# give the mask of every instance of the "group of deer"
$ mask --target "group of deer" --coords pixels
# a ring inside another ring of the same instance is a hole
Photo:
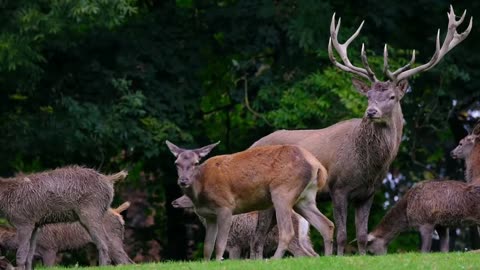
[[[315,201],[317,193],[329,193],[332,200],[336,233],[337,255],[343,255],[347,241],[346,224],[348,202],[352,203],[355,209],[356,236],[359,254],[366,254],[367,249],[375,253],[385,253],[388,242],[398,233],[408,227],[418,228],[422,234],[422,252],[430,249],[432,231],[436,226],[440,236],[447,236],[444,227],[466,220],[480,223],[480,187],[455,181],[434,181],[422,182],[411,189],[385,217],[380,224],[372,233],[368,235],[368,219],[376,187],[380,185],[397,153],[402,139],[403,117],[400,101],[409,88],[407,79],[418,73],[431,69],[454,47],[466,38],[472,29],[472,18],[465,32],[459,34],[456,29],[463,22],[466,12],[458,19],[450,5],[447,33],[444,40],[440,44],[440,30],[437,35],[435,53],[427,63],[414,67],[415,50],[408,64],[392,72],[389,67],[386,44],[384,50],[384,72],[389,80],[379,81],[369,66],[364,46],[360,49],[363,68],[352,65],[347,55],[348,46],[358,35],[363,25],[342,45],[337,39],[340,27],[340,19],[336,22],[334,13],[331,23],[328,47],[330,60],[340,69],[360,77],[352,79],[354,87],[368,99],[368,105],[363,118],[343,121],[326,128],[315,130],[280,130],[260,139],[245,151],[229,155],[215,156],[200,164],[200,160],[208,154],[218,143],[192,150],[183,149],[167,141],[168,147],[176,158],[175,163],[178,175],[178,184],[185,195],[172,202],[174,207],[193,207],[205,226],[204,258],[209,260],[214,250],[216,259],[222,260],[226,249],[232,259],[250,253],[250,258],[263,258],[264,243],[269,251],[274,244],[278,245],[273,257],[281,258],[287,249],[296,256],[317,256],[308,238],[308,225],[305,220],[319,231],[324,241],[324,255],[333,254],[334,224],[318,210]],[[453,154],[458,157],[466,157],[465,144],[479,141],[478,132],[463,140]],[[470,178],[480,167],[472,169],[480,158],[469,157],[467,161],[467,171]],[[342,62],[337,61],[333,52],[334,47]],[[442,244],[442,250],[448,249],[448,244]],[[270,241],[273,236],[278,241]]]
[[[13,227],[0,227],[0,245],[2,249],[17,250],[16,255],[17,269],[32,269],[34,256],[40,257],[46,266],[51,266],[55,264],[57,252],[71,249],[75,249],[83,247],[90,243],[94,243],[98,249],[100,265],[106,265],[112,262],[116,264],[129,264],[133,262],[128,256],[123,247],[124,221],[120,213],[129,207],[128,201],[114,209],[110,208],[114,193],[114,183],[125,178],[128,174],[124,171],[111,175],[104,175],[94,170],[77,166],[70,166],[49,171],[10,178],[0,178],[0,210]]]

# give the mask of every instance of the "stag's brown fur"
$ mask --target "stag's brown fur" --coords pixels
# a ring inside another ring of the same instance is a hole
[[[91,237],[82,225],[77,221],[72,223],[60,223],[48,224],[39,229],[35,256],[39,256],[42,260],[45,266],[51,266],[55,265],[57,253],[63,251],[83,248],[88,244],[93,242]],[[103,218],[103,224],[109,239],[107,243],[110,257],[115,264],[128,264],[133,263],[124,250],[123,246],[124,228],[124,221],[120,213],[128,208],[129,203],[127,202],[115,209],[109,209]],[[17,234],[14,228],[4,226],[0,228],[0,248],[8,250],[17,250],[18,247]]]
[[[212,157],[200,165],[196,165],[200,159],[210,152],[216,144],[193,150],[185,150],[167,142],[170,149],[177,158],[176,163],[179,176],[178,182],[184,193],[193,201],[197,213],[205,219],[207,224],[204,248],[204,259],[210,259],[215,242],[216,260],[222,259],[232,221],[232,215],[268,208],[274,206],[276,213],[279,230],[279,243],[274,258],[282,257],[294,234],[291,216],[292,208],[306,219],[319,230],[325,240],[325,254],[332,254],[332,245],[333,223],[320,213],[315,204],[316,191],[324,185],[326,177],[325,168],[307,151],[297,146],[273,146],[259,147],[234,154]]]
[[[246,258],[249,253],[252,246],[258,221],[258,211],[253,211],[248,213],[235,215],[232,218],[232,223],[226,246],[226,250],[229,254],[229,258],[232,259]],[[296,257],[303,256],[315,256],[319,255],[313,250],[309,235],[309,225],[307,221],[299,215],[293,212],[292,217],[294,232],[294,236],[287,248],[288,251]],[[279,232],[278,231],[278,226],[274,226],[268,233],[266,237],[265,248],[265,253],[268,254],[273,253],[278,245]],[[175,208],[190,208],[194,206],[190,199],[185,195],[173,201],[172,204]],[[206,226],[206,222],[205,219],[197,214],[203,225]]]
[[[8,179],[0,180],[0,211],[4,213],[6,218],[17,230],[18,245],[17,254],[17,268],[22,269],[31,269],[33,256],[35,251],[36,237],[39,227],[52,223],[80,221],[83,226],[88,229],[99,251],[99,261],[102,265],[110,263],[107,244],[107,238],[102,223],[103,216],[108,209],[113,197],[113,185],[115,181],[125,178],[128,173],[124,172],[109,176],[102,175],[95,170],[74,166]]]
[[[433,231],[436,226],[447,227],[455,225],[468,224],[480,224],[480,186],[457,181],[445,180],[447,181],[424,181],[417,184],[410,189],[406,193],[387,213],[378,225],[369,235],[369,239],[368,250],[376,254],[382,254],[386,253],[389,242],[397,235],[401,232],[411,228],[419,230],[422,237],[422,252],[426,252],[430,251],[432,238],[431,237]]]

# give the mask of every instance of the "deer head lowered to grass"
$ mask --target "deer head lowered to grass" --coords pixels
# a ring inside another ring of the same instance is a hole
[[[294,231],[292,223],[292,209],[302,216],[320,232],[324,240],[326,254],[332,254],[334,225],[331,221],[320,213],[316,206],[315,199],[317,190],[325,184],[326,175],[325,168],[307,151],[300,147],[287,145],[281,146],[270,146],[260,147],[229,155],[222,155],[213,157],[200,164],[200,160],[208,154],[217,144],[212,144],[198,149],[190,150],[180,148],[167,141],[167,145],[176,158],[176,164],[178,176],[178,184],[184,193],[194,204],[196,213],[205,219],[206,227],[206,233],[204,247],[204,259],[209,260],[215,244],[216,260],[222,260],[232,222],[232,215],[270,208],[275,208],[279,234],[278,246],[273,258],[281,258],[294,235]]]
[[[379,81],[369,66],[364,47],[362,44],[361,57],[364,68],[355,66],[348,59],[347,52],[348,46],[358,35],[363,25],[363,21],[357,30],[344,44],[340,44],[337,39],[340,27],[340,18],[337,25],[333,14],[330,29],[330,38],[328,46],[329,55],[333,64],[342,70],[369,81],[369,84],[356,78],[352,79],[354,87],[368,99],[368,106],[365,111],[363,118],[346,120],[322,129],[312,130],[280,130],[264,137],[254,143],[251,147],[270,145],[292,144],[302,146],[314,155],[326,168],[328,172],[327,186],[333,202],[335,223],[337,227],[337,254],[342,255],[347,241],[346,226],[348,201],[353,202],[355,209],[355,219],[359,254],[366,254],[368,219],[375,189],[381,182],[397,154],[401,140],[403,125],[403,116],[400,102],[408,88],[407,79],[414,75],[432,68],[453,48],[466,38],[472,29],[472,18],[467,29],[461,35],[455,31],[465,18],[465,11],[458,21],[451,6],[448,15],[448,29],[444,41],[440,44],[440,31],[437,35],[435,52],[430,60],[424,64],[416,67],[412,67],[415,60],[415,50],[409,63],[393,72],[389,69],[387,47],[384,51],[384,73],[388,77],[388,81]],[[256,235],[263,236],[267,230],[268,220],[272,216],[271,212],[264,211],[260,218],[267,220]],[[262,243],[265,239],[256,239],[256,245],[255,257],[261,257],[262,251]],[[343,63],[337,61],[333,52],[334,47]]]

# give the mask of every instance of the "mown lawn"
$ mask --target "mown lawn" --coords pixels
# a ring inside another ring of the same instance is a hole
[[[87,269],[91,270],[110,269],[121,270],[134,269],[151,270],[149,269],[172,270],[181,270],[185,269],[200,270],[218,269],[239,270],[251,270],[274,269],[279,270],[302,269],[321,269],[336,270],[365,269],[371,270],[416,269],[480,269],[480,253],[466,252],[468,253],[439,253],[427,254],[413,253],[395,254],[383,256],[357,256],[335,257],[303,258],[289,258],[281,260],[267,260],[257,261],[245,260],[237,261],[211,262],[196,261],[194,262],[166,262],[150,264],[110,267],[96,267],[74,268],[77,269]],[[50,270],[72,269],[57,267]]]

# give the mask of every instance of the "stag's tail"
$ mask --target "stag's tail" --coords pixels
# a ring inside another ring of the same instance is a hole
[[[107,181],[115,183],[116,182],[122,180],[126,178],[128,174],[128,172],[124,170],[121,171],[115,174],[110,175],[106,175],[105,177],[107,180]]]
[[[116,208],[112,209],[112,210],[118,214],[122,213],[124,211],[129,208],[131,204],[129,203],[131,202],[127,201],[125,202]]]

